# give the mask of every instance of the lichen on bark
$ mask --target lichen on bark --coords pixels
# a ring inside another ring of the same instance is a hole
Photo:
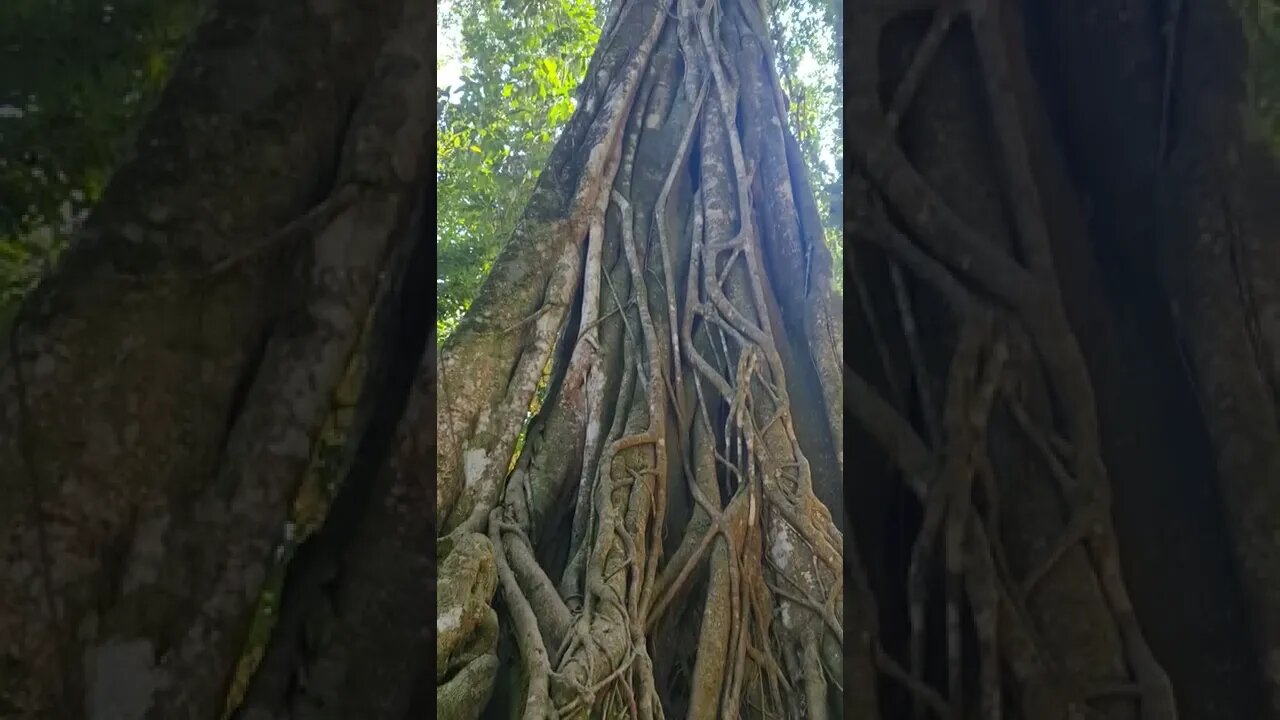
[[[26,717],[208,717],[220,712],[244,623],[253,608],[318,426],[357,336],[383,257],[380,247],[400,220],[401,187],[415,178],[353,176],[347,169],[382,151],[400,160],[423,155],[427,84],[396,76],[380,101],[407,90],[409,103],[393,118],[361,106],[354,127],[362,147],[346,151],[349,116],[398,15],[398,3],[254,6],[225,1],[205,23],[139,138],[139,157],[121,169],[58,268],[23,306],[2,351],[0,461],[6,548],[0,579],[0,626],[5,656],[25,683],[4,699]],[[102,659],[110,648],[129,648],[129,661],[148,690],[131,694],[127,709],[103,689]],[[329,192],[337,164],[339,181],[360,182],[365,195],[322,216],[306,216],[307,207]],[[277,230],[299,216],[307,217],[302,247],[277,239]],[[334,251],[350,239],[341,229],[366,229],[372,242],[346,257]],[[368,143],[377,124],[391,125],[392,143]],[[281,313],[270,300],[295,291]],[[292,356],[313,352],[325,360],[315,365]]]
[[[519,653],[520,672],[498,671],[496,696],[522,717],[632,712],[640,717],[738,717],[769,713],[820,718],[838,715],[842,700],[829,679],[841,677],[843,539],[833,519],[843,502],[839,477],[839,314],[830,291],[830,263],[798,154],[791,143],[760,6],[750,3],[707,4],[623,3],[613,9],[583,89],[579,108],[540,179],[540,193],[564,198],[552,233],[532,236],[518,228],[471,309],[441,351],[438,477],[442,544],[484,528],[492,541],[503,602],[504,653]],[[508,462],[536,376],[550,356],[552,383],[513,466]],[[536,195],[524,223],[547,222]],[[691,638],[670,649],[655,642],[674,633]]]

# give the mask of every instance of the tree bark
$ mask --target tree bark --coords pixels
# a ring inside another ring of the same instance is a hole
[[[992,1],[949,6],[869,5],[853,23],[846,86],[854,88],[846,133],[859,174],[851,178],[856,263],[845,271],[855,302],[856,331],[874,347],[855,356],[848,397],[855,419],[895,463],[919,505],[900,497],[898,481],[874,469],[876,508],[906,501],[905,529],[878,528],[870,511],[853,515],[854,529],[866,528],[884,652],[879,671],[891,683],[880,699],[886,717],[915,706],[944,716],[1141,717],[1266,717],[1272,605],[1270,478],[1275,477],[1274,393],[1266,381],[1274,358],[1264,330],[1276,263],[1263,229],[1261,193],[1273,183],[1277,156],[1260,138],[1266,85],[1251,64],[1267,56],[1266,31],[1230,3],[1021,3]],[[995,309],[999,332],[984,364],[994,366],[1002,339],[1009,347],[992,410],[977,406],[987,445],[963,461],[972,480],[942,491],[961,451],[946,415],[966,396],[952,392],[976,312]]]
[[[14,322],[0,377],[5,411],[0,429],[1,522],[8,528],[0,568],[0,635],[9,668],[3,695],[22,717],[209,718],[219,714],[248,622],[313,444],[364,321],[387,250],[426,161],[425,13],[400,17],[399,3],[333,4],[223,2],[200,32],[141,137],[138,159],[123,167],[58,270],[43,283]],[[396,24],[404,34],[384,52],[377,81],[366,88],[375,61]]]
[[[840,483],[842,326],[830,289],[830,265],[814,200],[786,120],[762,9],[753,3],[643,3],[621,4],[610,19],[581,93],[579,109],[556,148],[528,210],[468,314],[441,349],[437,516],[447,545],[492,548],[505,609],[499,620],[513,635],[521,672],[498,674],[496,696],[512,696],[511,711],[522,717],[630,712],[642,717],[753,717],[768,713],[824,718],[841,711],[828,677],[842,677],[840,601],[844,574]],[[469,616],[475,595],[450,596],[441,580],[437,658],[464,641],[442,630]],[[528,425],[521,455],[509,463],[526,409],[547,363],[552,377],[543,409]],[[438,689],[437,700],[450,699],[467,666]]]
[[[1280,477],[1280,246],[1268,241],[1280,179],[1265,65],[1277,43],[1233,0],[1190,3],[868,0],[845,7],[847,267],[852,340],[847,357],[818,215],[774,71],[767,8],[745,0],[616,3],[567,125],[524,215],[467,316],[443,345],[428,337],[427,15],[421,2],[222,2],[189,51],[138,145],[60,267],[22,307],[0,359],[0,715],[28,718],[387,719],[424,716],[434,697],[439,717],[913,717],[1181,719],[1280,718],[1275,478]],[[325,520],[281,569],[278,555],[299,487],[336,486]],[[278,572],[285,576],[266,647],[245,647],[248,628]]]

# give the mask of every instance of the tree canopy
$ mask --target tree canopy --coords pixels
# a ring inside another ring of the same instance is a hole
[[[107,184],[113,170],[129,155],[134,135],[167,80],[172,65],[208,4],[205,0],[124,0],[103,4],[14,0],[0,8],[0,171],[0,319],[6,318],[53,261]],[[510,0],[453,0],[438,7],[437,104],[437,329],[446,336],[470,303],[519,216],[556,137],[576,108],[578,87],[599,37],[603,6],[594,0],[533,0],[513,10]],[[833,4],[811,0],[779,8],[772,31],[779,51],[779,72],[791,105],[790,116],[824,215],[839,288],[838,206],[840,191],[838,127],[840,96]]]
[[[124,159],[135,132],[169,77],[170,68],[203,11],[205,0],[118,0],[101,4],[58,0],[11,0],[0,5],[0,319],[4,318],[59,253],[90,207],[98,200],[116,166]]]
[[[521,4],[518,13],[504,0],[453,0],[440,6],[437,105],[437,328],[443,339],[466,310],[520,215],[554,141],[576,107],[578,88],[599,38],[604,8],[591,0],[539,0]],[[834,5],[812,0],[787,5],[774,15],[773,40],[779,51],[779,71],[791,104],[790,117],[825,218],[828,245],[836,259],[837,284],[839,279],[838,199],[840,193],[836,120],[840,112],[839,70],[836,56]]]

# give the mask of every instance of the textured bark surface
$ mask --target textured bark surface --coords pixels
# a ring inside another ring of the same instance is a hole
[[[1161,193],[1161,214],[1170,224],[1163,235],[1164,264],[1175,318],[1186,342],[1189,365],[1196,382],[1217,456],[1220,484],[1255,633],[1255,645],[1269,697],[1266,717],[1280,717],[1280,520],[1280,362],[1280,284],[1280,249],[1275,198],[1280,188],[1280,167],[1263,138],[1251,134],[1247,64],[1274,61],[1253,53],[1243,37],[1243,24],[1255,19],[1225,3],[1202,6],[1189,2],[1183,12],[1180,63],[1172,85],[1177,97],[1183,99],[1172,119],[1167,178]]]
[[[845,84],[852,92],[845,130],[855,173],[850,179],[853,247],[845,277],[854,303],[848,400],[856,425],[848,453],[865,487],[851,486],[853,533],[869,559],[870,643],[878,663],[880,716],[998,717],[1129,717],[1182,718],[1271,717],[1274,600],[1276,403],[1271,319],[1277,272],[1274,203],[1263,203],[1277,176],[1265,62],[1275,57],[1273,33],[1251,3],[1053,3],[988,1],[966,3],[868,3],[851,21]],[[954,416],[956,402],[981,434],[976,448]],[[997,330],[975,341],[974,318],[986,314]]]
[[[44,282],[14,323],[0,372],[0,523],[6,528],[0,560],[0,634],[6,669],[0,694],[20,717],[210,718],[220,713],[243,638],[317,435],[361,332],[387,255],[425,168],[428,99],[425,10],[402,18],[399,3],[328,4],[223,2],[201,30],[140,139],[138,159],[121,169],[57,272]],[[409,35],[382,51],[394,25]]]
[[[774,73],[767,18],[755,3],[635,2],[616,5],[580,94],[579,110],[563,134],[526,214],[465,319],[440,350],[437,472],[442,573],[437,595],[438,702],[456,717],[474,717],[493,684],[492,716],[825,717],[841,714],[842,636],[843,517],[841,447],[842,316],[835,307],[821,225]],[[493,648],[487,564],[471,558],[489,548],[501,592],[498,619],[502,640]],[[524,427],[524,415],[545,368],[550,378],[543,410]],[[522,450],[512,463],[517,434],[525,430]]]
[[[1194,297],[1167,276],[1221,272],[1179,250],[1198,197],[1184,170],[1175,169],[1171,154],[1189,138],[1231,145],[1231,133],[1183,135],[1183,115],[1197,106],[1230,116],[1223,101],[1178,81],[1191,53],[1203,55],[1196,62],[1221,84],[1240,86],[1248,71],[1203,58],[1237,58],[1256,16],[1238,15],[1233,31],[1210,41],[1202,36],[1193,50],[1190,40],[1192,9],[1171,3],[1159,8],[1133,2],[1112,13],[1108,4],[1076,14],[1046,4],[1030,15],[1037,74],[1044,81],[1064,156],[1077,185],[1089,201],[1088,229],[1101,272],[1096,291],[1079,290],[1113,307],[1115,332],[1102,332],[1099,320],[1083,320],[1082,337],[1093,339],[1096,382],[1114,469],[1128,479],[1115,488],[1127,572],[1155,650],[1170,670],[1183,718],[1263,717],[1266,702],[1259,673],[1258,631],[1246,612],[1245,598],[1253,594],[1232,557],[1227,525],[1235,511],[1224,512],[1220,484],[1266,492],[1274,475],[1223,465],[1218,445],[1260,437],[1250,429],[1233,441],[1205,392],[1203,375],[1193,369],[1191,343],[1226,356],[1248,348],[1228,340],[1189,335],[1182,307]],[[1213,320],[1218,333],[1240,332],[1225,313]],[[1273,167],[1276,161],[1259,152],[1249,162]],[[1252,265],[1252,272],[1275,275],[1264,263]],[[1203,22],[1205,7],[1194,9],[1195,22]],[[1220,11],[1230,11],[1227,4],[1210,3]],[[1251,382],[1247,371],[1237,381]]]
[[[444,345],[429,337],[426,6],[417,2],[222,2],[189,52],[138,145],[64,262],[21,311],[0,359],[0,717],[30,718],[316,720],[440,717],[1114,718],[1120,720],[1279,718],[1280,318],[1275,94],[1262,67],[1280,55],[1253,2],[864,1],[846,7],[846,37],[849,355],[816,210],[773,69],[766,8],[750,2],[617,2],[566,128],[522,220],[467,317]],[[334,496],[322,524],[282,566],[282,542],[299,493],[332,485]],[[260,650],[245,643],[257,608],[270,607],[271,637]]]

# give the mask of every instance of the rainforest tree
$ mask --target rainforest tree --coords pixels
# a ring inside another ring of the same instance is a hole
[[[808,176],[813,163],[777,22],[784,9],[742,0],[612,3],[564,123],[520,212],[483,219],[512,229],[482,283],[458,282],[449,316],[432,315],[428,5],[394,0],[271,3],[220,0],[185,51],[135,143],[52,272],[7,317],[0,369],[0,715],[27,718],[364,718],[447,717],[1174,718],[1276,718],[1278,468],[1275,195],[1278,190],[1274,12],[1266,0],[1097,2],[867,0],[840,7],[843,57],[848,355],[826,239],[829,217]]]
[[[861,656],[879,679],[849,677],[863,717],[1174,718],[1279,717],[1275,644],[1278,457],[1275,282],[1280,269],[1272,195],[1280,178],[1275,149],[1275,11],[1268,2],[865,2],[849,6],[845,49],[848,263],[850,368],[845,377],[850,523],[844,554],[866,559],[848,586],[857,641],[846,650],[846,673]]]
[[[5,530],[0,576],[0,633],[5,670],[0,689],[8,713],[23,717],[213,718],[222,715],[233,673],[298,487],[323,462],[372,474],[356,460],[355,442],[336,458],[323,451],[369,417],[369,398],[389,391],[379,383],[404,369],[383,366],[387,353],[357,353],[365,338],[398,335],[398,317],[417,317],[399,289],[420,236],[430,119],[430,12],[423,3],[218,3],[191,43],[138,137],[136,157],[120,168],[56,269],[26,300],[7,327],[0,373],[0,524]],[[379,637],[364,617],[410,597],[419,608],[428,588],[364,582],[348,572],[322,586],[345,602],[321,624],[319,601],[301,591],[287,618],[306,612],[309,643],[300,649],[301,623],[282,624],[278,642],[291,651],[289,667],[263,673],[251,714],[310,704],[340,715],[376,713],[377,703],[404,704],[413,682],[380,666],[377,679],[366,677],[367,664],[335,665],[331,659]],[[420,561],[397,557],[389,546],[429,547],[431,536],[405,537],[386,513],[427,516],[429,470],[408,480],[390,464],[379,464],[376,478],[351,484],[364,493],[380,482],[397,490],[347,504],[362,529],[346,531],[327,568],[349,558],[361,574],[386,570],[426,578]],[[399,673],[430,663],[400,627],[379,645],[391,664],[396,640],[406,642]],[[292,682],[310,663],[330,668],[324,688]],[[372,598],[347,587],[397,589]],[[380,438],[395,434],[395,421],[382,421]],[[390,393],[403,408],[408,383]],[[353,409],[338,401],[354,395],[366,399]],[[430,402],[409,407],[429,419]],[[378,535],[369,539],[365,516],[376,523]],[[405,439],[393,454],[416,447]]]
[[[820,217],[777,79],[766,11],[754,3],[617,4],[607,20],[572,118],[542,171],[528,208],[461,323],[442,347],[438,370],[437,521],[440,526],[437,663],[441,713],[474,717],[495,683],[506,689],[495,697],[526,718],[633,711],[644,717],[716,717],[764,713],[821,718],[841,714],[843,541],[836,510],[842,507],[840,409],[841,324]],[[497,626],[509,623],[520,662],[499,674]],[[545,371],[550,382],[542,409],[524,431],[524,414]],[[501,587],[501,620],[488,605],[495,587]],[[511,461],[521,431],[526,432],[520,455]]]

